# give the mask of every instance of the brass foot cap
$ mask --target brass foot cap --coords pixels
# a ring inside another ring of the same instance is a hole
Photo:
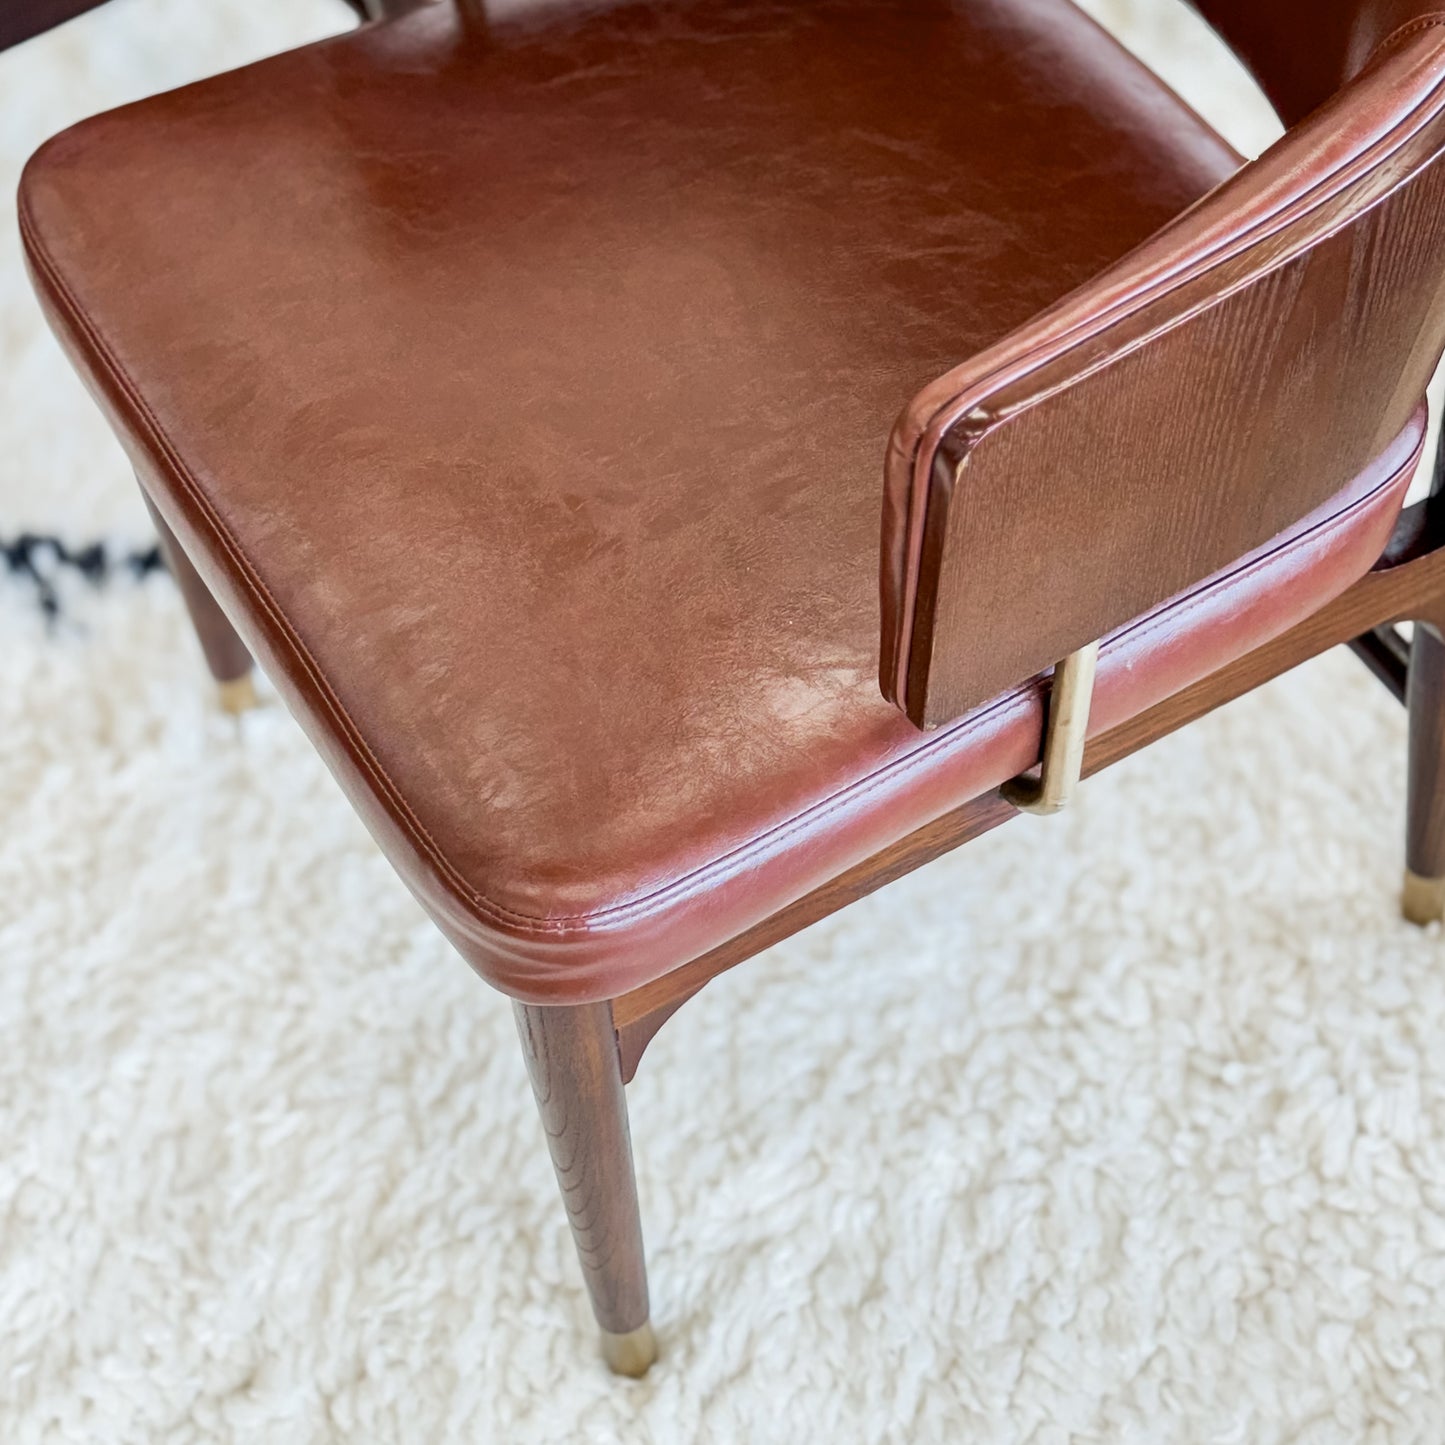
[[[217,683],[217,694],[221,708],[227,713],[233,716],[238,716],[259,706],[260,700],[251,674],[247,673],[238,678]]]
[[[648,1321],[635,1330],[621,1334],[601,1331],[602,1352],[605,1362],[613,1373],[633,1378],[642,1378],[657,1358],[657,1345],[651,1325]]]
[[[1402,897],[1402,913],[1408,921],[1422,927],[1445,918],[1445,878],[1429,878],[1420,876],[1407,869]]]

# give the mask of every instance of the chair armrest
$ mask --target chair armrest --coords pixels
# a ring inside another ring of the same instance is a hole
[[[1410,25],[1387,40],[1360,75],[1276,145],[1099,278],[919,393],[897,423],[887,456],[882,559],[882,689],[918,726],[934,726],[969,711],[1260,546],[1334,495],[1406,426],[1445,344],[1445,109],[1445,27]]]

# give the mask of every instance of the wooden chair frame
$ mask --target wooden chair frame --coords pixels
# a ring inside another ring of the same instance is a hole
[[[518,1032],[609,1364],[621,1374],[643,1374],[655,1356],[624,1090],[661,1025],[713,978],[823,917],[1017,815],[1017,805],[1054,806],[1078,773],[1092,774],[1334,645],[1349,644],[1410,711],[1405,914],[1421,924],[1445,913],[1445,466],[1438,462],[1430,498],[1405,510],[1374,569],[1306,621],[1081,747],[1092,641],[1265,540],[1331,496],[1403,426],[1440,351],[1443,232],[1438,226],[1445,146],[1445,14],[1408,0],[1324,0],[1321,53],[1300,63],[1288,1],[1238,0],[1199,0],[1255,68],[1292,123],[1364,65],[1359,85],[1294,129],[1267,163],[1227,184],[1113,271],[924,393],[912,417],[892,505],[914,550],[885,551],[884,579],[907,604],[884,639],[884,689],[920,724],[938,724],[1069,653],[1076,654],[1055,702],[1048,770],[1039,789],[1005,786],[960,806],[671,973],[604,1002],[562,1006],[516,1003]],[[1270,449],[1224,448],[1206,423],[1183,452],[1189,477],[1217,504],[1208,525],[1180,539],[1158,503],[1141,505],[1155,446],[1122,363],[1153,346],[1170,362],[1154,369],[1178,395],[1150,394],[1156,412],[1229,372],[1231,338],[1266,336],[1258,359],[1303,380],[1300,391],[1271,398],[1280,420],[1304,399],[1334,429],[1323,455],[1340,446],[1344,476],[1328,476],[1297,456],[1261,482]],[[1110,451],[1101,488],[1080,462],[1066,487],[1034,483],[1028,497],[1068,580],[1088,574],[1093,561],[1077,539],[1100,519],[1140,523],[1128,545],[1148,573],[1127,596],[1098,576],[1062,609],[1050,636],[1024,626],[1000,648],[967,610],[991,605],[961,558],[983,558],[1004,581],[1022,543],[994,550],[976,544],[1015,522],[1010,476],[1038,477],[1038,455],[1058,460],[1074,406],[1093,407]],[[250,652],[177,539],[157,515],[163,546],[227,706],[249,702]],[[1302,304],[1305,319],[1347,302],[1370,322],[1368,338],[1280,326],[1295,350],[1278,350],[1248,306],[1275,320]],[[89,8],[100,0],[23,0],[0,20],[0,46]],[[366,18],[401,13],[410,0],[348,0]],[[1360,278],[1407,276],[1383,305]],[[1087,496],[1090,508],[1080,527],[1064,511],[1063,496]],[[1250,489],[1272,509],[1235,524]],[[1382,384],[1376,361],[1404,358]],[[1400,41],[1407,44],[1372,67],[1363,62]],[[1416,624],[1409,648],[1394,627]]]
[[[670,1017],[715,978],[773,945],[1020,814],[1001,788],[966,803],[678,970],[607,1002],[577,1006],[514,1005],[523,1050],[608,1362],[618,1374],[641,1375],[655,1358],[623,1085],[633,1080],[648,1044]],[[1431,495],[1403,511],[1377,566],[1333,602],[1285,634],[1087,744],[1081,772],[1088,777],[1336,645],[1348,645],[1409,712],[1409,767],[1405,913],[1414,923],[1429,923],[1445,913],[1445,450],[1435,462]],[[161,539],[212,671],[225,690],[248,678],[250,660],[244,646],[163,522]],[[1414,640],[1407,644],[1395,627],[1413,621]]]
[[[1410,723],[1407,870],[1416,879],[1439,880],[1445,869],[1445,689],[1445,452],[1443,448],[1435,464],[1430,497],[1405,509],[1377,566],[1335,601],[1276,639],[1087,744],[1081,773],[1088,777],[1337,645],[1348,645],[1401,703],[1408,703]],[[648,1043],[670,1016],[712,979],[815,922],[1019,815],[1001,788],[961,806],[757,925],[747,933],[659,980],[611,1002],[624,1079],[633,1078]],[[1421,890],[1407,881],[1407,901],[1413,921],[1422,924],[1441,917],[1440,908],[1422,917]],[[1416,623],[1414,641],[1408,644],[1396,629],[1403,621]]]

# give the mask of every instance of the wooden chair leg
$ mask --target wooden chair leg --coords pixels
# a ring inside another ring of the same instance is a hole
[[[1407,691],[1409,722],[1407,834],[1407,865],[1402,905],[1406,919],[1422,926],[1445,916],[1445,644],[1433,626],[1417,622],[1411,646]]]
[[[162,554],[182,596],[209,668],[216,681],[220,703],[227,712],[239,714],[256,705],[258,701],[252,678],[253,661],[249,652],[174,535],[142,489],[142,494],[157,531]]]
[[[644,1376],[657,1354],[649,1317],[648,1289],[619,1050],[609,1003],[564,1007],[514,1006],[521,1042],[593,1310],[602,1332],[603,1355],[613,1372],[634,1377]]]

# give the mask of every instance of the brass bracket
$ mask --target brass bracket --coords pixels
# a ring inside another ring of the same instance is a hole
[[[1046,816],[1061,811],[1072,799],[1079,784],[1100,644],[1094,642],[1063,659],[1055,668],[1049,700],[1039,777],[1027,773],[1005,783],[1001,790],[1003,797],[1019,810]]]

